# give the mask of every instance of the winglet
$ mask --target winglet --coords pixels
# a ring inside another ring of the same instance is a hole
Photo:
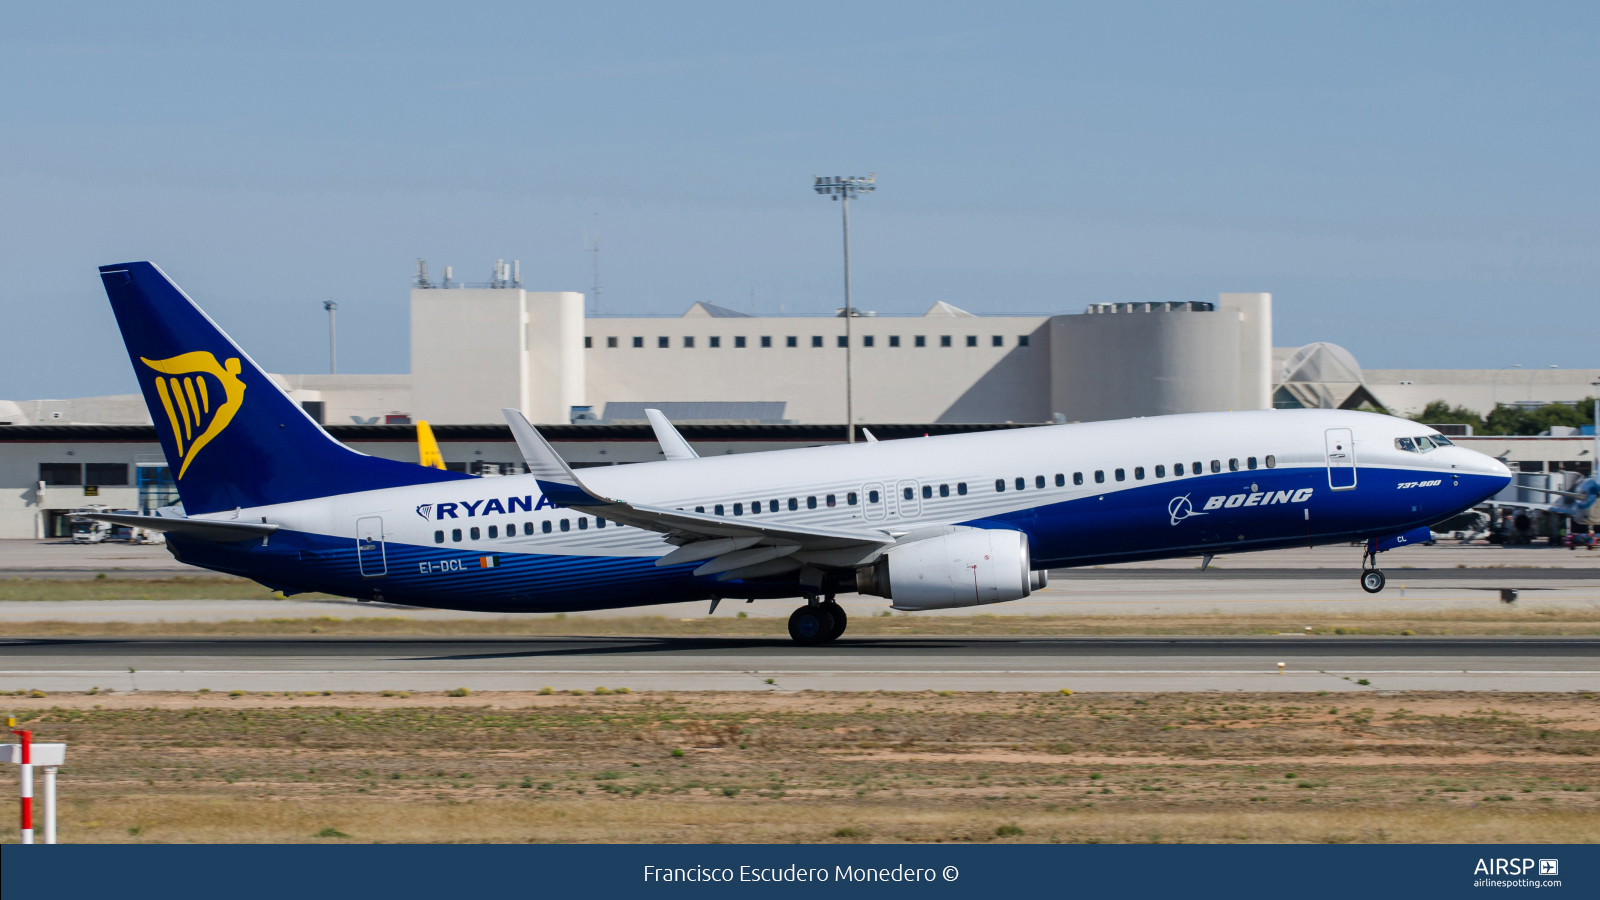
[[[517,409],[502,408],[502,412],[511,429],[530,471],[536,478],[541,492],[555,505],[563,507],[576,507],[606,505],[614,502],[590,492],[579,480],[571,469]]]
[[[645,413],[654,431],[666,459],[671,460],[696,459],[698,455],[659,409],[646,409]]]

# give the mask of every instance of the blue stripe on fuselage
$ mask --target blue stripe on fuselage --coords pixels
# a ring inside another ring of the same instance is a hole
[[[1505,477],[1361,467],[1355,490],[1331,491],[1324,466],[1225,473],[1159,481],[968,521],[969,526],[1017,529],[1028,534],[1035,568],[1091,565],[1382,537],[1440,521],[1491,496],[1505,485]],[[470,550],[392,542],[385,543],[386,576],[368,579],[360,574],[354,539],[280,531],[268,540],[219,544],[169,535],[169,544],[183,562],[247,577],[282,590],[324,592],[432,608],[492,611],[577,611],[698,600],[737,591],[738,582],[716,583],[714,576],[693,577],[696,563],[657,568],[654,557],[622,557],[515,552],[509,542],[477,544]],[[1211,497],[1294,494],[1310,488],[1306,500],[1204,509]],[[485,553],[499,557],[495,568],[483,568],[478,561]]]
[[[1029,534],[1034,567],[1065,567],[1168,558],[1174,556],[1345,542],[1389,535],[1443,520],[1482,501],[1504,487],[1506,478],[1498,476],[1366,467],[1359,469],[1356,488],[1336,492],[1329,487],[1326,467],[1303,467],[1221,473],[1186,479],[1171,479],[969,521],[968,526],[1013,528]],[[1275,501],[1287,492],[1291,498],[1309,488],[1311,493],[1301,502],[1274,502],[1205,509],[1211,498],[1270,496]]]

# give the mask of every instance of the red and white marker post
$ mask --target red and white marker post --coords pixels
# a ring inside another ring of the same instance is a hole
[[[56,844],[55,778],[58,767],[64,763],[65,744],[59,743],[34,744],[31,730],[16,730],[14,718],[7,721],[7,725],[20,739],[20,743],[0,745],[0,761],[19,764],[20,829],[20,843],[34,844],[33,768],[36,764],[44,767],[44,790],[42,811],[43,825],[43,844]]]
[[[32,733],[28,730],[15,731],[11,732],[20,737],[20,753],[19,780],[21,843],[27,845],[33,844],[33,784],[32,761]]]

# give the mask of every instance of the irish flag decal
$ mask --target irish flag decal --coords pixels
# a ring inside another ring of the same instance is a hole
[[[479,558],[480,568],[494,568],[499,566],[501,559],[497,556],[484,556]]]

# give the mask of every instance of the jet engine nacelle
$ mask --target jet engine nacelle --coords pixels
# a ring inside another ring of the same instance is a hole
[[[971,529],[916,541],[888,549],[874,564],[857,569],[857,592],[892,599],[895,610],[923,610],[966,607],[1015,600],[1028,596],[1035,586],[1043,586],[1043,573],[1031,573],[1031,562],[1026,535],[1014,530]]]

